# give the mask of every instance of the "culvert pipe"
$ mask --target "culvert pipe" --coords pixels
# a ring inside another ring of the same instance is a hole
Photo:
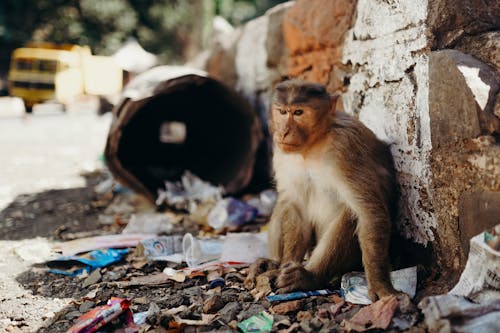
[[[161,66],[148,71],[134,78],[123,91],[121,99],[113,111],[113,118],[107,140],[105,151],[106,164],[116,179],[136,192],[144,195],[153,202],[157,196],[157,190],[164,187],[164,181],[178,180],[185,170],[189,170],[199,177],[216,185],[223,185],[227,193],[236,193],[244,189],[251,181],[258,147],[263,138],[259,119],[245,99],[229,87],[210,77],[204,72],[183,67]]]

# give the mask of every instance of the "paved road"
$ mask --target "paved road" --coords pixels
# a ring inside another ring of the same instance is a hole
[[[33,114],[26,116],[22,108],[14,99],[0,98],[0,209],[4,208],[17,194],[37,192],[48,189],[75,187],[82,185],[83,179],[78,175],[82,171],[91,171],[100,163],[98,159],[104,148],[105,140],[110,121],[110,113],[100,117],[96,113],[97,102],[93,99],[84,100],[69,107],[66,113],[62,111],[58,105],[51,105],[35,106]]]
[[[100,165],[99,156],[103,150],[110,121],[110,113],[102,117],[96,115],[97,101],[93,99],[82,100],[68,108],[66,114],[56,105],[46,105],[34,108],[33,115],[25,116],[22,105],[18,100],[7,98],[0,98],[0,210],[10,203],[17,195],[25,193],[34,193],[49,189],[55,189],[81,186],[85,181],[78,175],[83,171],[91,171]],[[34,332],[48,318],[68,303],[70,299],[54,299],[35,296],[16,282],[15,277],[27,269],[33,262],[41,260],[50,253],[47,241],[40,238],[20,241],[0,241],[0,332]]]

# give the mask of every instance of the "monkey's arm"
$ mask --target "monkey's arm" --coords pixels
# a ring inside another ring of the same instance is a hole
[[[259,259],[250,266],[248,277],[245,281],[245,285],[250,289],[254,287],[256,276],[264,274],[273,279],[277,277],[279,273],[278,267],[280,263],[283,264],[289,262],[293,262],[301,265],[304,257],[310,245],[312,231],[305,226],[299,211],[294,204],[282,197],[280,197],[273,211],[269,225],[268,237],[269,249],[271,260],[263,258]]]

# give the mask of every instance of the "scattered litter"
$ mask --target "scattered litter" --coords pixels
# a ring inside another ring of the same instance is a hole
[[[464,270],[457,284],[449,293],[455,295],[470,297],[474,299],[475,294],[480,293],[482,298],[490,299],[498,296],[500,288],[500,252],[493,249],[486,243],[489,238],[486,233],[482,233],[470,239],[470,246],[469,257]]]
[[[64,256],[69,256],[98,249],[107,248],[118,248],[135,247],[142,240],[158,237],[153,234],[119,234],[117,235],[108,235],[83,238],[73,240],[58,244],[56,247],[59,247]]]
[[[299,291],[300,292],[294,292],[285,294],[281,294],[266,296],[266,299],[271,302],[282,301],[288,301],[315,296],[321,296],[330,295],[339,292],[327,289],[322,289],[324,290],[307,291],[303,292]]]
[[[380,328],[384,330],[388,328],[391,322],[398,304],[397,296],[391,295],[380,299],[376,302],[359,310],[350,320],[345,320],[344,325],[348,331],[353,331],[363,332],[368,330]]]
[[[99,183],[94,187],[94,191],[98,194],[103,194],[112,190],[115,184],[115,180],[110,176],[111,177],[107,178]]]
[[[219,260],[223,249],[223,239],[199,239],[195,238],[192,234],[188,233],[184,235],[183,242],[183,251],[187,265],[190,267],[195,267],[208,262],[212,261]]]
[[[258,209],[242,201],[232,198],[226,198],[217,202],[214,208],[210,212],[208,216],[208,224],[216,230],[225,227],[235,228],[233,227],[240,227],[246,223],[254,220],[258,213]]]
[[[172,232],[174,228],[169,218],[166,214],[160,213],[141,213],[131,215],[130,219],[127,225],[122,232],[124,234],[167,234]]]
[[[500,223],[490,230],[484,232],[484,240],[488,245],[492,249],[496,251],[500,251]]]
[[[368,288],[365,274],[360,272],[352,272],[343,275],[341,281],[341,288],[347,302],[350,302],[356,304],[361,304],[365,305],[372,304],[372,302],[368,295]],[[391,272],[390,276],[393,285],[396,290],[399,290],[407,294],[412,298],[415,297],[417,281],[417,272],[416,265],[412,267]]]
[[[163,273],[168,276],[168,278],[177,282],[184,282],[186,279],[186,274],[182,271],[176,270],[172,268],[168,267],[164,269]]]
[[[221,277],[219,277],[209,282],[209,289],[213,289],[219,287],[223,288],[225,285],[225,280]]]
[[[271,315],[266,312],[263,312],[251,317],[241,322],[236,326],[240,329],[245,333],[268,332],[270,332],[272,328],[274,319],[272,315]]]
[[[147,318],[148,318],[160,312],[161,309],[159,307],[156,303],[151,303],[148,310],[149,311],[141,312],[133,314],[133,319],[135,324],[138,325],[142,325],[146,322]]]
[[[267,233],[228,233],[224,241],[222,253],[220,257],[220,261],[230,261],[252,263],[259,258],[267,258],[269,257]]]
[[[202,314],[200,320],[187,319],[183,319],[176,315],[172,316],[177,324],[181,324],[185,325],[196,326],[208,325],[216,316],[217,315],[209,314]]]
[[[106,305],[100,306],[97,307],[84,314],[77,319],[75,324],[66,332],[71,333],[81,333],[94,332],[108,323],[115,320],[116,318],[121,317],[124,326],[129,326],[133,325],[133,314],[129,308],[130,304],[129,300],[120,298],[112,297]]]
[[[166,190],[158,190],[158,196],[156,202],[157,205],[166,204],[169,206],[179,210],[185,210],[191,213],[195,211],[198,205],[203,202],[217,202],[222,199],[223,187],[216,187],[202,180],[190,172],[186,170],[182,177],[180,182],[172,182],[166,181],[165,184]]]
[[[423,299],[418,306],[422,311],[425,317],[425,321],[431,333],[438,332],[500,332],[500,300],[499,298],[480,304],[474,303],[461,296],[447,294],[445,295],[431,296]]]
[[[148,260],[157,261],[171,261],[178,262],[178,257],[182,261],[183,256],[182,255],[183,249],[182,245],[183,241],[183,236],[165,236],[161,237],[143,240],[137,245],[136,252],[137,255],[146,257]]]
[[[258,215],[261,216],[266,216],[264,217],[270,216],[273,209],[276,203],[277,197],[277,191],[270,189],[262,191],[259,195],[259,197],[255,197],[248,200],[246,203],[254,207],[258,210]]]
[[[85,271],[88,272],[87,273],[96,268],[104,267],[121,260],[124,255],[130,251],[127,249],[107,249],[103,250],[96,250],[80,256],[63,256],[46,263],[51,268],[48,272],[59,274],[74,276],[78,275]]]

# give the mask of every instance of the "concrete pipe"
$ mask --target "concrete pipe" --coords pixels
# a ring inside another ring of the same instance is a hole
[[[189,170],[196,175],[216,185],[222,184],[228,193],[236,193],[245,188],[251,181],[258,147],[263,138],[259,120],[246,100],[234,91],[203,72],[183,67],[163,66],[154,68],[138,76],[128,84],[122,95],[122,99],[113,111],[113,119],[107,140],[105,155],[107,166],[117,180],[153,201],[157,195],[157,190],[164,187],[164,180],[178,180],[185,170]]]

